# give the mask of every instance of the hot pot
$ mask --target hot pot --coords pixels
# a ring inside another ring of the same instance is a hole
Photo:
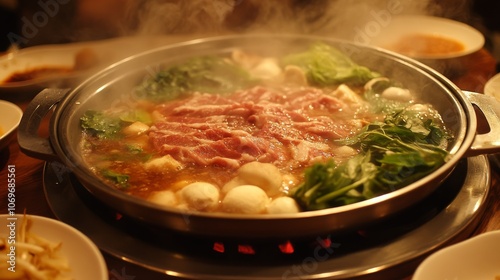
[[[296,238],[354,230],[394,214],[414,204],[440,187],[446,187],[440,183],[447,177],[462,158],[500,151],[500,105],[491,97],[481,94],[463,91],[439,73],[416,61],[384,50],[331,39],[308,36],[286,35],[237,35],[195,40],[162,47],[133,56],[112,65],[71,89],[45,89],[36,96],[26,109],[18,131],[18,141],[23,152],[30,156],[49,161],[57,160],[66,165],[91,194],[120,213],[154,226],[195,235],[244,238]],[[449,161],[433,173],[403,188],[372,199],[345,206],[295,214],[265,215],[246,215],[188,212],[158,205],[126,194],[106,184],[96,177],[82,159],[79,148],[82,135],[79,124],[79,119],[87,109],[104,109],[116,100],[125,98],[122,93],[129,91],[147,75],[176,61],[199,55],[228,53],[237,47],[268,55],[275,55],[303,49],[318,40],[334,46],[348,55],[356,62],[404,83],[422,101],[433,105],[440,113],[446,125],[451,131],[454,137],[449,149],[451,156]],[[54,106],[49,128],[50,139],[40,138],[37,133],[41,120]],[[489,133],[477,135],[478,120],[473,105],[479,108],[485,116],[490,128]]]

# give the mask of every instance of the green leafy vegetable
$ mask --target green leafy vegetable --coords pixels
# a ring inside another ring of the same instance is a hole
[[[283,64],[288,65],[295,65],[303,69],[306,73],[308,81],[313,85],[324,86],[337,85],[341,83],[349,83],[355,85],[361,85],[374,78],[380,75],[363,66],[357,64],[344,54],[332,46],[322,43],[316,43],[310,47],[307,51],[286,56],[283,60]]]
[[[120,119],[112,116],[107,115],[102,112],[92,110],[88,110],[80,119],[80,123],[82,128],[87,132],[95,136],[103,139],[107,139],[115,137],[118,135],[122,125]]]
[[[151,153],[144,151],[144,149],[137,145],[131,144],[119,144],[114,148],[119,152],[103,154],[101,158],[103,161],[126,162],[136,161],[145,162],[152,158],[153,155]]]
[[[199,91],[209,93],[219,93],[232,92],[252,84],[255,82],[247,72],[238,66],[221,57],[211,56],[204,56],[191,59],[184,63],[159,72],[154,77],[143,82],[137,89],[137,93],[140,97],[149,99],[162,101],[171,100],[177,98],[186,92],[193,91]]]
[[[101,172],[102,176],[110,180],[116,184],[121,188],[126,188],[128,187],[129,177],[128,175],[118,173],[108,169],[103,169],[105,170],[101,170]]]
[[[360,154],[337,166],[332,160],[325,163],[317,163],[305,171],[305,181],[290,194],[307,210],[315,210],[344,205],[378,196],[395,190],[407,185],[432,172],[444,164],[447,160],[448,153],[445,149],[448,139],[446,131],[433,123],[432,120],[422,120],[414,115],[401,111],[388,116],[383,122],[377,122],[367,125],[361,133],[350,139],[343,140],[342,144],[351,145],[361,150]]]

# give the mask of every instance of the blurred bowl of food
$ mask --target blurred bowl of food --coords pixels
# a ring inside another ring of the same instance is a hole
[[[2,249],[2,263],[0,267],[0,279],[66,279],[83,280],[88,279],[103,280],[108,279],[107,267],[104,258],[98,248],[89,238],[79,231],[63,222],[42,216],[16,214],[10,215],[0,215],[0,220],[3,224],[0,230],[0,235],[5,243]]]
[[[404,55],[420,61],[434,68],[444,74],[451,74],[463,71],[463,58],[479,50],[483,47],[485,40],[483,34],[471,26],[461,22],[445,18],[429,16],[413,15],[394,16],[385,25],[380,28],[380,32],[372,38],[371,43],[376,46],[384,48]]]
[[[498,100],[500,101],[500,73],[497,73],[497,74],[487,81],[484,87],[484,92],[487,96],[488,95],[495,97]]]
[[[13,50],[0,57],[0,93],[11,94],[37,91],[43,88],[51,86],[64,86],[64,82],[79,76],[85,71],[90,69],[97,64],[97,56],[94,50],[87,46],[78,44],[69,46],[57,45],[52,45],[40,46],[23,49]]]
[[[21,119],[23,112],[18,106],[8,101],[0,100],[0,150],[4,149],[12,139]]]
[[[445,248],[433,254],[422,262],[416,271],[413,277],[414,280],[438,279],[461,279],[465,280],[486,279],[499,279],[500,275],[500,267],[498,264],[500,261],[500,231],[493,231],[487,233],[481,234],[467,240]]]
[[[494,97],[496,100],[500,102],[500,73],[497,73],[497,74],[490,78],[485,84],[483,92],[486,95]],[[493,153],[495,154],[490,154],[488,158],[489,158],[490,161],[495,167],[500,168],[500,154],[498,153]]]
[[[10,50],[0,57],[0,95],[22,95],[34,94],[45,88],[52,87],[72,87],[77,85],[85,79],[103,68],[132,54],[174,42],[185,40],[184,36],[131,36],[101,40],[71,43],[42,45]]]

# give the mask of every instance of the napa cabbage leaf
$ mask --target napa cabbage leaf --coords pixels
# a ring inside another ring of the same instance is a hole
[[[381,76],[377,73],[372,71],[367,67],[359,65],[338,49],[321,42],[319,42],[312,45],[305,51],[291,54],[283,58],[282,63],[285,65],[294,65],[300,67],[306,74],[308,80],[312,85],[319,86],[326,86],[337,85],[343,83],[347,83],[353,85],[362,85],[373,78]]]

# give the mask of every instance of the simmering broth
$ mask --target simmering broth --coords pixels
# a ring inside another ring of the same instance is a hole
[[[198,211],[253,214],[264,213],[290,213],[349,204],[389,192],[431,172],[446,160],[447,135],[439,115],[429,104],[420,104],[404,86],[354,62],[334,48],[320,43],[303,52],[288,54],[282,57],[269,57],[237,50],[223,57],[199,57],[165,68],[152,77],[147,77],[129,94],[135,103],[117,104],[104,111],[87,111],[80,120],[84,135],[81,145],[84,158],[96,174],[112,186],[132,195],[163,205]]]

